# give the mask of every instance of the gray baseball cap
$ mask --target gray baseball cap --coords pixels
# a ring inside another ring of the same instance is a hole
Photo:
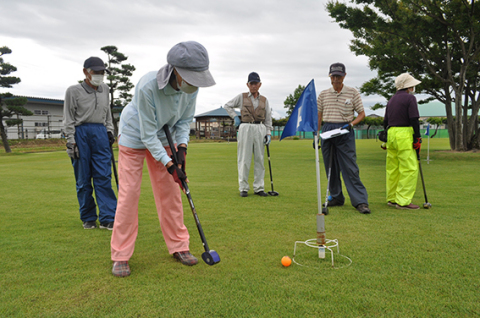
[[[187,41],[176,44],[167,54],[167,61],[170,65],[174,66],[177,71],[184,80],[191,85],[199,87],[208,87],[216,84],[211,74],[208,69],[209,67],[209,59],[207,51],[204,46],[197,42],[193,41]]]

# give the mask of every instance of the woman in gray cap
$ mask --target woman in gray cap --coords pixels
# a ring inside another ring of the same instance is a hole
[[[386,107],[384,122],[384,128],[388,129],[387,148],[386,171],[386,180],[387,204],[398,209],[419,209],[419,206],[411,203],[416,190],[418,171],[417,155],[419,156],[421,141],[421,137],[419,129],[419,113],[416,98],[412,95],[415,91],[415,86],[421,83],[408,73],[403,73],[396,78],[395,83],[397,90],[396,94],[390,99]]]
[[[119,128],[119,156],[118,160],[119,182],[119,191],[115,222],[111,240],[111,258],[113,262],[112,273],[116,276],[130,276],[129,260],[133,253],[138,230],[138,210],[143,164],[146,159],[161,228],[169,252],[184,265],[194,265],[199,262],[189,251],[189,233],[183,222],[183,209],[180,190],[181,180],[185,180],[184,166],[189,138],[190,124],[193,120],[198,92],[198,87],[208,87],[216,84],[208,69],[209,65],[208,53],[202,45],[193,41],[177,43],[168,53],[167,58],[168,63],[157,72],[149,72],[141,78],[136,87],[133,99],[122,111]],[[171,150],[163,130],[163,125],[168,125],[177,148]],[[174,150],[182,165],[174,165],[170,157]]]

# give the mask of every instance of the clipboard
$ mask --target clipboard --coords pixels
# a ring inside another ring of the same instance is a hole
[[[349,132],[349,130],[348,129],[344,129],[338,128],[339,129],[334,129],[320,134],[321,139],[325,140],[337,137],[341,135],[348,134]]]

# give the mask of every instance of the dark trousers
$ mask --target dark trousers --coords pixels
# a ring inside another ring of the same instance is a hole
[[[77,197],[80,207],[80,219],[84,222],[97,220],[96,204],[92,194],[95,188],[95,195],[99,210],[99,220],[101,224],[114,222],[117,200],[111,184],[111,160],[112,156],[106,128],[103,124],[92,124],[88,123],[75,127],[75,140],[79,150],[80,159],[72,160],[76,182]]]
[[[330,192],[331,196],[342,203],[346,202],[342,190],[342,184],[340,174],[341,173],[349,196],[352,204],[355,207],[362,203],[368,204],[368,195],[365,187],[360,179],[358,166],[356,162],[356,151],[354,130],[347,134],[321,141],[321,147],[325,168],[328,175],[330,156],[333,155],[330,184]],[[328,131],[342,127],[348,123],[325,123],[322,127],[322,132]]]

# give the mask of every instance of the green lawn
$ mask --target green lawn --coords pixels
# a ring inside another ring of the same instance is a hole
[[[388,207],[385,202],[385,152],[375,140],[357,140],[357,154],[361,177],[368,191],[372,215],[361,215],[351,206],[348,197],[345,207],[331,207],[326,220],[327,238],[338,239],[341,253],[353,260],[349,267],[332,269],[328,253],[325,260],[318,259],[315,248],[298,247],[296,259],[309,266],[282,267],[280,260],[285,255],[292,257],[295,242],[315,238],[317,205],[314,151],[311,140],[274,140],[270,146],[275,190],[281,194],[276,197],[239,197],[236,166],[236,143],[191,143],[187,159],[187,168],[192,196],[210,247],[219,253],[222,262],[212,267],[202,262],[193,267],[182,266],[168,254],[161,234],[148,175],[145,167],[140,206],[140,224],[135,253],[130,261],[132,276],[119,279],[111,275],[110,230],[83,230],[79,216],[72,167],[65,152],[58,152],[0,154],[0,317],[467,317],[480,316],[479,215],[479,153],[456,153],[448,151],[448,139],[433,139],[430,143],[430,163],[422,162],[429,202],[434,206],[429,210],[406,211]],[[199,258],[203,250],[187,200],[184,200],[185,222],[191,233],[191,252]],[[422,205],[424,201],[420,177],[414,203]],[[322,198],[326,189],[325,171],[321,168]],[[342,257],[337,257],[338,268],[348,264]],[[266,189],[270,190],[267,160]],[[426,142],[422,151],[422,161],[426,156]]]

